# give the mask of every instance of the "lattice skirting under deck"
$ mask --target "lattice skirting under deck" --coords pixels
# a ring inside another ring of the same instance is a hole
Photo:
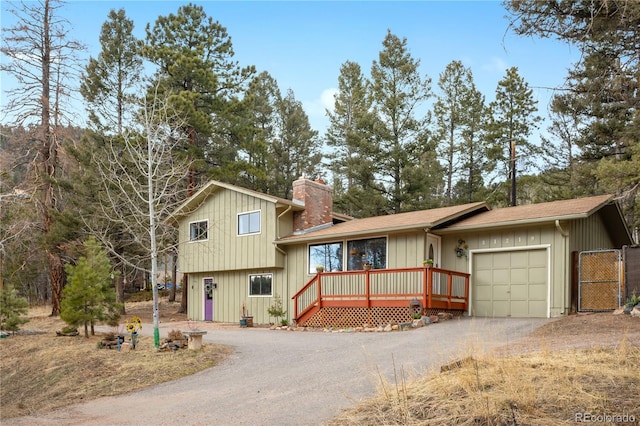
[[[389,324],[395,324],[412,321],[412,313],[409,308],[393,307],[352,308],[346,307],[324,307],[304,323],[298,325],[310,327],[361,327],[366,324],[373,327],[382,326]],[[443,309],[425,309],[425,315],[435,315],[439,312],[449,312],[455,315],[462,315],[462,311],[449,310]]]

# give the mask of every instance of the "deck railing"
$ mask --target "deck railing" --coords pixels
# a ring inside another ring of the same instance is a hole
[[[432,308],[456,310],[468,310],[469,274],[435,267],[414,267],[412,268],[403,268],[329,272],[318,273],[292,297],[294,304],[294,317],[299,323],[325,307],[409,307],[411,301],[418,299],[424,309]]]

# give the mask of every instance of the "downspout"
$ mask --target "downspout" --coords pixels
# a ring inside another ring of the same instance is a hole
[[[566,280],[567,277],[567,259],[568,255],[566,251],[567,247],[566,241],[569,233],[563,229],[558,219],[556,219],[555,224],[556,228],[563,238],[563,257],[565,257],[565,261],[563,263],[563,275]],[[568,316],[567,308],[572,302],[567,300],[567,288],[566,283],[563,286],[563,304],[565,304],[564,310],[564,314]],[[571,282],[569,278],[569,285]]]
[[[276,226],[276,237],[278,241],[280,238],[279,230],[280,228],[280,219],[292,209],[292,206],[290,206],[277,217]],[[286,289],[287,299],[286,304],[287,308],[287,312],[291,312],[289,303],[290,299],[290,283],[287,275],[286,285]],[[277,251],[282,254],[285,258],[286,263],[287,252],[278,246],[277,242],[274,242],[274,245]],[[283,269],[287,272],[287,267]],[[283,302],[284,304],[284,299]]]

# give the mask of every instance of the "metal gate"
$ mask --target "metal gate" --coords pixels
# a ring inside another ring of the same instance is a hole
[[[624,290],[622,276],[622,263],[621,250],[599,250],[597,251],[590,251],[580,252],[579,257],[578,311],[582,312],[589,311],[605,311],[614,310],[623,304],[622,297]]]

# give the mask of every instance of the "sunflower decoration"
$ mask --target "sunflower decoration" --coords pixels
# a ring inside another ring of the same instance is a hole
[[[126,331],[130,333],[134,333],[142,329],[142,322],[140,318],[136,316],[134,316],[134,317],[128,320],[126,324]]]
[[[142,329],[142,322],[140,318],[135,316],[128,320],[125,326],[126,331],[131,334],[131,342],[134,349],[137,345],[138,337],[137,335],[138,331]]]

